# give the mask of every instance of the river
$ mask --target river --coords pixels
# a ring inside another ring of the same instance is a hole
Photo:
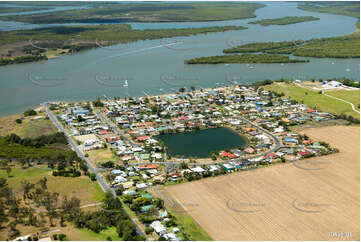
[[[290,25],[265,27],[257,25],[247,25],[249,19],[228,21],[175,23],[130,23],[135,29],[218,26],[231,25],[241,25],[249,28],[244,30],[185,37],[172,38],[165,40],[149,40],[103,48],[99,48],[42,62],[19,64],[0,67],[0,115],[7,115],[23,111],[27,108],[35,106],[44,101],[63,100],[90,100],[106,95],[110,97],[117,96],[121,97],[173,92],[181,87],[193,85],[198,88],[203,88],[234,83],[250,83],[254,81],[268,79],[287,78],[308,79],[313,77],[318,78],[347,77],[359,81],[360,73],[359,59],[326,59],[310,58],[310,63],[288,64],[257,64],[253,65],[243,64],[219,65],[184,65],[184,60],[195,57],[214,55],[221,55],[223,49],[244,43],[319,38],[349,34],[355,31],[356,18],[340,15],[321,13],[308,12],[297,9],[297,3],[291,2],[266,2],[267,6],[256,11],[257,18],[251,19],[274,18],[286,16],[311,16],[320,17],[319,21],[307,22]]]

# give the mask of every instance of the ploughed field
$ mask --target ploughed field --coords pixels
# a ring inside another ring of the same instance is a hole
[[[281,164],[251,171],[240,172],[230,175],[206,179],[168,187],[166,189],[173,199],[180,203],[214,240],[360,240],[360,182],[360,128],[355,126],[331,126],[320,128],[313,128],[303,131],[313,140],[324,141],[339,149],[340,153],[322,157],[318,157],[294,163]],[[343,236],[335,234],[331,232],[344,232]]]

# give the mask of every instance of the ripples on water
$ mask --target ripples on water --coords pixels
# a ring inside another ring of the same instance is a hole
[[[157,40],[140,41],[123,45],[118,45],[105,48],[99,48],[42,62],[13,65],[0,67],[0,115],[5,115],[22,111],[27,108],[48,100],[87,100],[104,96],[142,96],[146,94],[169,93],[178,90],[181,86],[203,88],[225,85],[232,83],[250,83],[254,81],[267,79],[288,78],[306,79],[313,78],[348,77],[359,81],[359,59],[325,59],[309,58],[311,63],[289,64],[260,64],[202,65],[185,65],[184,60],[200,56],[221,55],[224,48],[228,48],[232,45],[254,42],[306,39],[344,35],[354,32],[357,19],[347,16],[308,12],[297,9],[297,3],[288,3],[273,2],[256,11],[257,19],[268,18],[276,18],[286,16],[310,16],[320,17],[320,21],[308,22],[290,25],[265,27],[257,25],[247,25],[249,19],[228,21],[185,23],[131,23],[133,28],[173,28],[237,25],[248,26],[245,30],[184,37],[170,38],[163,41]],[[111,85],[103,85],[95,80],[98,73],[115,77],[128,77],[126,89],[121,78],[122,85],[118,84],[116,78],[112,80]],[[39,78],[36,82],[29,80],[29,73]],[[173,77],[168,80],[164,80],[164,76]]]

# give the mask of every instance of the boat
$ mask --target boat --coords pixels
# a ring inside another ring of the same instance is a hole
[[[128,83],[126,79],[125,82],[123,86],[124,87],[128,87]]]

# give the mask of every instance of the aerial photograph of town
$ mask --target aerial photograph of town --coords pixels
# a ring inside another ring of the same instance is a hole
[[[360,1],[220,1],[203,0],[51,1],[0,1],[0,241],[360,241]]]

